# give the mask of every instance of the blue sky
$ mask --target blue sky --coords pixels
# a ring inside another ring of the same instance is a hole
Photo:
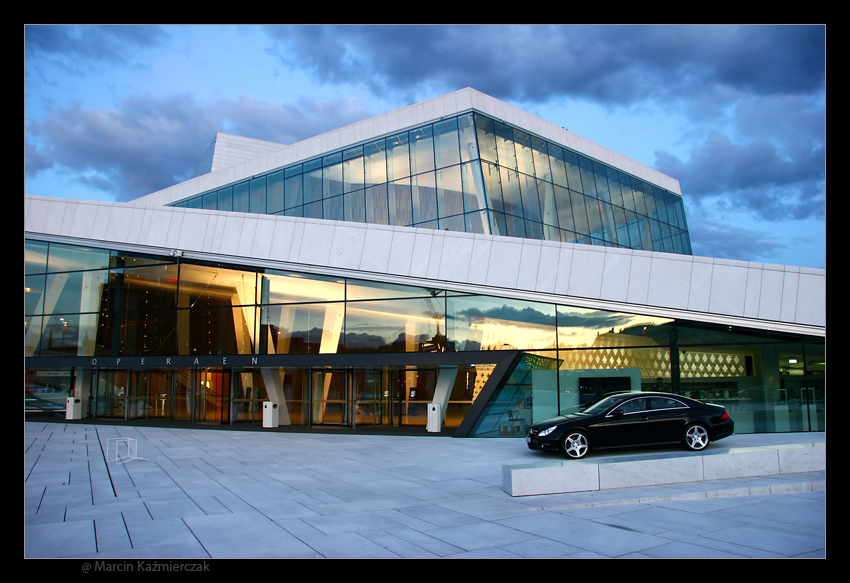
[[[825,267],[825,26],[512,26],[25,26],[25,193],[35,195],[121,201],[137,197],[188,179],[217,130],[287,144],[467,86],[529,111],[680,180],[694,251],[697,255],[811,267]]]

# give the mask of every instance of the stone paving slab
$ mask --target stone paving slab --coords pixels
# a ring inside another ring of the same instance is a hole
[[[434,437],[343,435],[26,422],[25,427],[25,557],[136,558],[354,558],[739,557],[826,557],[825,471],[774,476],[515,498],[502,491],[502,465],[557,460],[528,450],[522,439],[457,439]],[[733,436],[716,445],[747,447],[825,438],[825,434],[781,434],[770,436]],[[108,437],[137,438],[139,459],[123,464],[107,463],[105,452]]]

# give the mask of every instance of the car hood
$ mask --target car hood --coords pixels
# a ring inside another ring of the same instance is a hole
[[[560,424],[566,421],[577,420],[586,418],[588,415],[581,412],[577,412],[552,418],[533,424],[533,428],[545,428]]]

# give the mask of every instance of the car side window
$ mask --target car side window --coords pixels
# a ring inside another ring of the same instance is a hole
[[[670,398],[658,397],[653,397],[651,400],[651,409],[654,410],[668,409],[681,408],[685,408],[684,404],[676,400]]]
[[[648,406],[648,399],[642,398],[637,398],[628,401],[616,408],[626,414],[636,413],[646,411]]]

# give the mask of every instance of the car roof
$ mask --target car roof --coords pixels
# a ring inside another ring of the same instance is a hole
[[[599,398],[595,403],[607,398],[615,397],[618,398],[618,402],[620,402],[635,398],[658,397],[669,398],[692,404],[701,404],[701,401],[688,397],[671,393],[654,391],[655,392],[646,392],[641,391],[637,392],[608,393]]]
[[[616,395],[624,397],[650,397],[654,396],[674,398],[694,400],[684,396],[672,393],[652,391],[652,392],[638,391],[640,392],[631,392],[615,393],[611,393],[604,395],[605,397],[609,396]]]

